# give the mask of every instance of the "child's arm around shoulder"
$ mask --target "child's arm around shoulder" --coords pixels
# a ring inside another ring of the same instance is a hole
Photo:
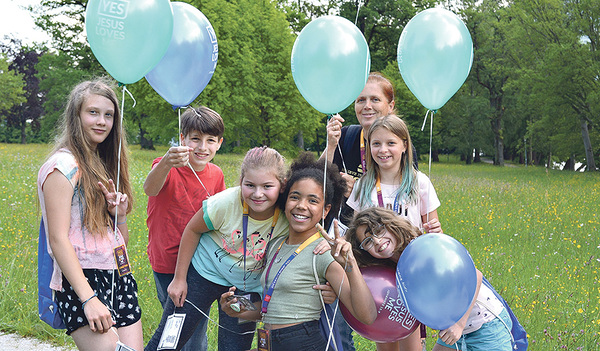
[[[373,297],[358,267],[358,265],[352,251],[352,245],[339,235],[339,231],[336,220],[334,224],[335,241],[332,245],[331,253],[336,262],[332,262],[327,269],[326,274],[326,278],[331,284],[335,292],[339,292],[339,300],[349,309],[353,316],[363,323],[368,325],[373,323],[377,317],[377,311]]]
[[[175,167],[176,168],[186,166],[189,160],[189,154],[192,149],[186,146],[176,146],[170,148],[160,161],[152,168],[147,177],[144,184],[144,191],[147,196],[157,196],[164,184],[171,168]]]

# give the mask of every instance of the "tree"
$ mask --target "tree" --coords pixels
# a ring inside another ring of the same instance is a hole
[[[472,73],[477,81],[485,90],[490,107],[488,116],[494,137],[494,164],[504,166],[504,134],[503,119],[506,109],[503,100],[505,96],[504,89],[509,79],[512,65],[507,49],[508,43],[505,36],[505,28],[509,19],[503,7],[497,1],[485,0],[481,2],[469,0],[461,2],[464,7],[462,11],[467,26],[472,36],[474,51],[474,56],[472,68]]]
[[[22,74],[17,73],[14,71],[9,69],[9,63],[3,55],[0,55],[0,112],[4,112],[11,109],[15,105],[20,104],[25,102],[24,93],[23,89],[24,85]]]
[[[210,102],[210,107],[221,113],[226,123],[225,138],[234,142],[233,146],[251,146],[263,144],[286,149],[295,149],[293,140],[299,131],[303,131],[304,139],[311,142],[313,131],[320,123],[321,115],[306,103],[296,88],[291,73],[290,61],[291,51],[295,37],[291,30],[284,13],[276,8],[275,3],[267,0],[243,0],[235,1],[213,0],[202,2],[200,9],[209,19],[216,32],[219,46],[219,60],[212,80],[202,93],[200,99]]]
[[[39,49],[22,46],[20,41],[16,39],[11,39],[9,43],[4,43],[0,46],[3,53],[10,57],[11,61],[9,65],[9,69],[22,75],[24,84],[23,89],[23,96],[26,101],[12,106],[6,114],[6,127],[19,129],[19,142],[23,144],[27,143],[27,128],[30,124],[32,131],[39,131],[39,120],[43,113],[42,105],[45,98],[39,89],[39,80],[36,76],[37,72],[35,66],[42,53]]]
[[[397,57],[397,49],[398,43],[402,30],[410,20],[419,12],[428,8],[433,7],[441,1],[431,0],[419,0],[415,1],[399,0],[346,0],[341,3],[340,10],[340,16],[344,17],[356,24],[363,34],[369,46],[371,57],[371,71],[379,71],[385,69],[389,62],[395,62]]]
[[[329,0],[325,3],[316,3],[312,1],[298,0],[277,0],[278,7],[283,10],[293,32],[297,34],[312,20],[325,15],[337,13],[339,5],[337,0]]]
[[[489,106],[489,102],[481,91],[483,89],[474,79],[470,79],[452,99],[446,103],[443,109],[445,122],[443,126],[444,141],[443,145],[453,152],[457,152],[465,162],[466,164],[470,164],[478,159],[478,155],[480,151],[488,152],[494,152],[493,144],[489,142],[493,137],[486,116],[490,116]]]
[[[598,91],[598,63],[594,44],[586,44],[581,35],[585,31],[594,38],[598,38],[598,33],[584,29],[586,25],[585,17],[594,15],[593,9],[599,12],[597,4],[591,8],[579,5],[588,2],[552,0],[536,1],[516,1],[510,11],[516,23],[511,32],[514,41],[525,44],[515,49],[515,55],[519,60],[519,86],[526,92],[531,93],[529,100],[538,107],[540,117],[532,121],[529,126],[531,130],[543,133],[556,142],[549,145],[547,165],[551,167],[552,161],[550,156],[554,155],[573,164],[576,158],[585,157],[588,170],[596,170],[590,135],[590,126],[594,126],[594,97]],[[578,129],[583,149],[573,142]]]

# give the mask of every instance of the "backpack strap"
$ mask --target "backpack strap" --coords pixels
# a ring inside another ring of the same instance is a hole
[[[359,135],[362,128],[360,125],[350,125],[347,129],[345,134],[343,146],[343,150],[347,152],[351,149]]]
[[[494,288],[488,280],[484,277],[482,277],[482,283],[489,288],[503,305],[507,312],[512,322],[512,327],[510,331],[513,347],[514,350],[519,351],[526,351],[528,347],[527,333],[516,317],[506,301],[504,299]],[[504,322],[500,317],[499,319],[504,323]]]

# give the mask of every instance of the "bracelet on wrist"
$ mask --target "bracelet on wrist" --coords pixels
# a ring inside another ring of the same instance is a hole
[[[121,222],[117,222],[117,225],[121,225],[126,223],[127,222],[127,218],[126,218]]]
[[[82,310],[83,310],[87,302],[88,303],[92,298],[93,300],[93,298],[98,296],[96,292],[94,292],[94,294],[83,302],[82,305]]]

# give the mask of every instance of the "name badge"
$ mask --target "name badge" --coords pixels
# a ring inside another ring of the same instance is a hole
[[[257,350],[260,351],[271,351],[270,335],[270,331],[265,329],[259,329],[261,328],[257,329]]]
[[[119,276],[123,276],[131,272],[131,270],[128,258],[126,248],[125,250],[125,245],[120,245],[114,249],[114,256],[118,271],[119,272]]]
[[[136,351],[136,350],[124,344],[119,341],[118,340],[116,346],[115,351]]]
[[[167,318],[167,319],[157,350],[161,350],[168,349],[170,350],[175,349],[178,343],[186,315],[182,314],[175,313]]]

